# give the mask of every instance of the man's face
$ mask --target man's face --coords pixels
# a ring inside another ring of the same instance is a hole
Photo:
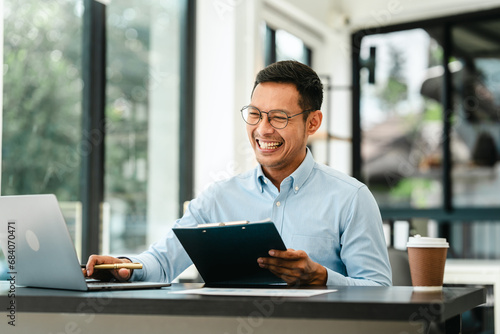
[[[276,129],[270,124],[266,114],[262,114],[263,119],[256,125],[247,125],[246,128],[249,139],[256,156],[257,161],[261,164],[264,171],[269,173],[282,172],[289,176],[301,163],[305,157],[306,153],[306,147],[308,135],[312,134],[308,128],[312,114],[305,123],[303,114],[289,119],[288,124],[284,129]],[[251,105],[262,111],[279,110],[285,111],[289,116],[297,114],[303,111],[298,103],[299,94],[294,84],[284,83],[265,82],[257,85],[253,93],[251,101]]]

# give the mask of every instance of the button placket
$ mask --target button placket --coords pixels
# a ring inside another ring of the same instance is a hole
[[[275,198],[273,208],[273,216],[275,220],[276,225],[280,234],[283,234],[284,222],[283,223],[285,205],[288,197],[290,193],[290,190],[293,190],[291,183],[290,185],[291,180],[288,179],[282,182],[280,187],[281,189],[279,195]]]

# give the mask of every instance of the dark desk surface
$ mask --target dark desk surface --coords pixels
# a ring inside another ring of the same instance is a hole
[[[269,317],[282,318],[338,319],[351,319],[405,321],[428,321],[443,322],[485,302],[486,292],[481,288],[459,287],[445,287],[440,293],[417,293],[410,287],[327,287],[338,290],[331,293],[305,298],[275,297],[243,297],[207,296],[180,294],[173,294],[169,292],[184,289],[200,288],[203,284],[174,284],[170,287],[161,289],[96,292],[82,292],[16,287],[15,300],[18,312],[99,313],[110,314],[201,316],[246,316],[254,311],[269,312]],[[7,297],[8,285],[3,281],[0,285],[0,307],[7,306],[11,299]]]

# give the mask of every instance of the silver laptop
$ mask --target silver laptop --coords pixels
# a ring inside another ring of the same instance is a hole
[[[64,219],[55,195],[24,195],[22,196],[0,196],[0,245],[7,261],[8,274],[16,276],[16,284],[22,286],[85,291],[96,290],[154,288],[169,286],[169,283],[141,282],[101,282],[87,279],[83,276],[78,258]]]

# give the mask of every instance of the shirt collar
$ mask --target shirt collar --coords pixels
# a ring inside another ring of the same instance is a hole
[[[268,184],[266,183],[269,182],[267,178],[264,174],[262,170],[262,166],[259,164],[256,168],[256,170],[257,174],[256,174],[258,182],[257,183],[261,192],[265,191],[264,190],[264,184]]]
[[[306,156],[304,160],[301,164],[290,176],[292,179],[292,186],[295,193],[299,191],[308,178],[311,173],[315,163],[311,152],[308,147],[306,147],[307,151]]]
[[[301,164],[290,176],[285,179],[291,178],[292,182],[292,186],[295,193],[297,193],[310,175],[315,163],[310,149],[306,146],[306,156],[304,160]],[[262,170],[262,166],[260,164],[257,166],[256,175],[260,191],[263,192],[264,185],[270,182],[264,174]]]

